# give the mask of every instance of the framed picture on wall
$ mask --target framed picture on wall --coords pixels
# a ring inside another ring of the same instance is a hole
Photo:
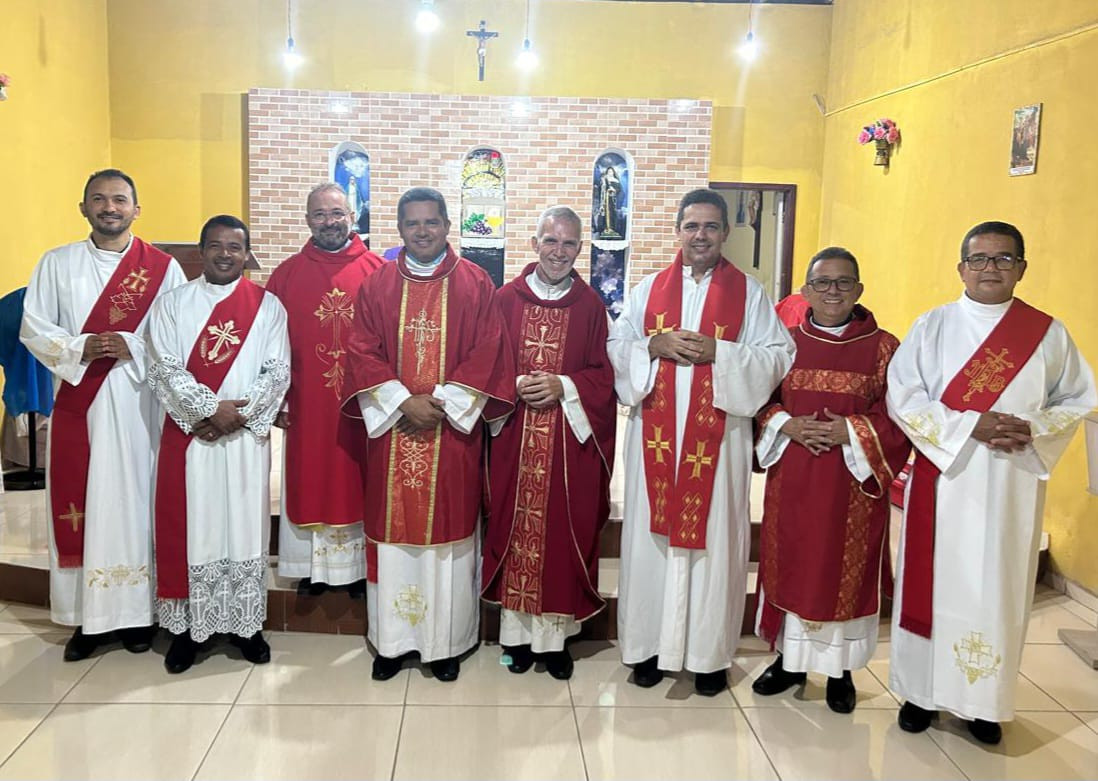
[[[1009,174],[1013,176],[1030,174],[1034,173],[1037,159],[1041,112],[1042,104],[1037,104],[1016,108],[1013,113],[1012,135]]]

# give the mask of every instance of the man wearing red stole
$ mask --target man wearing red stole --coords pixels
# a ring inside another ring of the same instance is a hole
[[[269,661],[270,650],[260,631],[266,616],[266,589],[269,516],[270,430],[289,384],[289,347],[285,311],[277,298],[241,276],[250,245],[249,229],[238,218],[219,214],[203,225],[199,246],[204,264],[203,276],[164,295],[152,308],[148,335],[149,384],[166,410],[156,472],[155,528],[157,589],[160,623],[175,636],[164,661],[169,673],[182,673],[193,664],[198,644],[216,633],[227,633],[249,661],[259,664]]]
[[[149,650],[155,620],[152,557],[152,472],[156,441],[156,403],[145,382],[145,333],[148,310],[154,299],[187,280],[172,258],[131,234],[131,225],[141,212],[133,180],[119,169],[109,169],[93,173],[86,182],[80,210],[91,226],[90,238],[48,251],[35,269],[27,289],[20,340],[56,377],[56,403],[50,423],[47,503],[50,517],[50,597],[52,621],[77,628],[63,650],[66,662],[85,659],[104,638],[103,634],[116,630],[126,649],[134,653]]]
[[[367,637],[376,650],[372,678],[384,681],[398,674],[405,656],[416,651],[440,681],[455,681],[460,671],[458,656],[477,644],[479,620],[479,522],[484,491],[484,421],[500,420],[512,409],[515,392],[514,365],[493,285],[485,271],[457,256],[446,240],[450,225],[443,196],[432,188],[416,187],[403,194],[398,203],[398,229],[405,246],[395,262],[384,265],[362,282],[350,336],[344,413],[362,418],[369,438],[366,457],[365,526],[367,541]]]
[[[752,462],[752,419],[790,368],[795,346],[761,286],[720,255],[729,231],[726,203],[718,192],[702,189],[689,192],[680,202],[675,229],[681,249],[671,265],[636,284],[610,334],[609,349],[619,401],[631,407],[626,435],[626,477],[618,626],[623,662],[635,665],[633,682],[642,687],[656,686],[666,671],[694,671],[696,692],[713,697],[727,686],[726,678],[740,634],[746,596],[749,543],[749,484]]]
[[[872,313],[857,303],[863,291],[856,259],[848,250],[829,246],[811,258],[802,292],[808,308],[792,332],[797,352],[793,365],[771,402],[758,414],[757,458],[768,471],[761,533],[760,596],[756,633],[780,650],[776,661],[752,684],[756,694],[773,695],[805,681],[807,671],[828,675],[826,700],[833,712],[850,713],[857,701],[851,670],[865,668],[876,649],[882,563],[889,554],[886,535],[890,517],[889,487],[910,453],[910,443],[886,412],[886,371],[899,340],[878,328]],[[885,565],[884,576],[889,580],[891,568]]]
[[[901,728],[915,733],[927,729],[935,711],[946,710],[967,721],[971,734],[982,743],[998,744],[1002,737],[1001,722],[1013,719],[1019,667],[1033,595],[1046,479],[1067,445],[1080,419],[1098,403],[1093,375],[1062,323],[1012,295],[1027,268],[1024,239],[1017,228],[1004,222],[984,222],[971,229],[962,240],[958,271],[965,288],[959,300],[932,310],[917,319],[889,365],[887,399],[889,411],[916,447],[916,459],[907,487],[891,638],[890,688],[905,700],[898,717]]]
[[[287,311],[291,349],[291,383],[285,406],[275,423],[285,429],[283,473],[278,544],[278,575],[302,580],[299,589],[317,595],[331,586],[346,585],[353,596],[365,594],[365,541],[362,523],[366,434],[361,425],[340,413],[346,370],[347,341],[355,314],[355,302],[363,279],[384,262],[366,248],[359,236],[350,232],[354,216],[344,191],[335,182],[315,186],[306,200],[306,219],[312,235],[300,252],[284,261],[274,271],[265,289],[277,296]]]
[[[542,213],[530,244],[539,257],[497,293],[516,359],[518,404],[492,445],[490,469],[491,509],[484,551],[483,598],[501,605],[500,643],[510,658],[510,672],[524,673],[542,653],[549,674],[562,681],[571,677],[574,662],[565,647],[566,638],[580,631],[580,623],[606,606],[598,591],[599,534],[609,515],[609,482],[612,469],[616,416],[612,369],[606,350],[608,316],[599,295],[572,270],[582,246],[582,223],[576,212],[565,206],[555,206]]]

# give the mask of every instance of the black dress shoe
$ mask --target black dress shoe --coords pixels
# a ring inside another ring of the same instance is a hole
[[[852,680],[850,671],[844,670],[841,677],[829,677],[826,689],[826,700],[830,709],[836,713],[847,714],[852,712],[856,705],[856,690]]]
[[[367,582],[365,579],[361,579],[347,585],[347,592],[351,599],[359,599],[364,598],[367,592]]]
[[[170,647],[165,657],[164,664],[167,671],[172,674],[179,674],[190,668],[195,661],[198,644],[194,642],[189,632],[174,636]]]
[[[567,680],[571,678],[574,668],[574,662],[570,652],[566,649],[549,653],[545,655],[546,668],[549,674],[554,678],[558,680]]]
[[[898,725],[905,731],[915,733],[919,733],[924,731],[930,726],[931,720],[935,712],[930,710],[924,709],[910,702],[905,702],[900,709],[898,717]]]
[[[82,632],[82,627],[78,626],[71,637],[66,643],[64,649],[64,661],[69,662],[82,660],[86,658],[97,648],[99,641],[98,635],[87,635]]]
[[[303,595],[307,594],[311,596],[318,596],[326,593],[329,589],[329,584],[322,582],[313,582],[310,578],[306,577],[301,579],[297,584],[296,591],[298,595]]]
[[[442,682],[453,682],[458,678],[460,670],[460,660],[455,656],[430,662],[430,667],[435,678]]]
[[[785,670],[782,663],[782,655],[778,654],[777,659],[752,683],[752,689],[756,694],[767,696],[778,694],[787,690],[791,687],[804,684],[808,678],[805,672],[790,672]]]
[[[402,668],[404,656],[394,658],[377,655],[373,660],[371,676],[373,680],[380,681],[385,681],[390,679],[399,673]]]
[[[245,659],[254,664],[264,664],[270,662],[270,647],[263,637],[261,631],[258,631],[251,636],[246,638],[234,635],[230,638],[231,644],[240,649]]]
[[[716,696],[727,688],[727,675],[724,669],[718,671],[706,673],[695,673],[695,691],[700,695],[710,697]]]
[[[534,655],[529,644],[517,646],[504,646],[502,650],[507,653],[511,660],[507,667],[510,672],[517,674],[521,674],[527,672],[534,663]]]
[[[142,653],[150,650],[152,644],[152,640],[155,635],[155,628],[151,626],[120,629],[116,632],[124,647],[128,651],[132,653]]]
[[[985,744],[992,745],[996,745],[1000,743],[1002,738],[1002,729],[999,723],[980,719],[976,719],[968,722],[968,728],[971,734],[979,741]]]
[[[658,656],[653,656],[648,659],[634,665],[633,680],[634,684],[642,688],[649,688],[655,686],[661,682],[663,678],[663,673],[658,667]]]

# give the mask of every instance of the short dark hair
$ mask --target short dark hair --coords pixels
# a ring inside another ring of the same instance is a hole
[[[707,188],[698,188],[687,193],[680,202],[677,213],[675,226],[676,230],[680,230],[685,210],[688,206],[698,204],[710,204],[719,208],[722,218],[722,228],[729,228],[728,209],[727,203],[718,191]]]
[[[201,229],[199,247],[204,248],[207,238],[208,231],[215,226],[221,226],[233,229],[238,229],[243,231],[245,239],[245,249],[250,251],[250,232],[248,227],[243,221],[236,217],[231,215],[221,214],[209,218]]]
[[[128,184],[131,190],[134,205],[138,205],[138,201],[135,184],[132,178],[120,169],[109,168],[94,172],[87,178],[83,191],[82,202],[86,202],[90,185],[95,181],[99,179],[109,179],[113,178],[122,180]]]
[[[400,198],[397,205],[397,211],[398,223],[403,221],[405,205],[412,202],[421,202],[429,201],[437,203],[439,214],[443,219],[449,221],[445,199],[439,190],[427,187],[415,187],[406,191]]]
[[[967,232],[962,241],[960,249],[960,255],[962,262],[967,256],[969,243],[972,238],[982,235],[1002,235],[1011,237],[1015,243],[1018,259],[1025,259],[1025,243],[1021,231],[1012,224],[1000,221],[987,221],[976,225]]]
[[[858,262],[855,256],[848,250],[842,247],[834,246],[829,246],[818,251],[810,260],[806,272],[806,284],[811,276],[812,269],[817,262],[830,259],[840,259],[849,261],[853,265],[855,279],[860,280],[860,274]]]

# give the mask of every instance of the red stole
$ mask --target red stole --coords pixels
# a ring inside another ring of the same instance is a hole
[[[683,442],[683,451],[676,462],[672,445],[676,430],[675,380],[676,363],[661,357],[653,390],[644,400],[642,414],[645,465],[652,532],[668,536],[672,547],[705,549],[707,520],[712,497],[716,463],[724,431],[725,413],[713,407],[712,364],[695,364]],[[743,322],[746,298],[746,276],[722,257],[714,269],[702,312],[700,333],[719,339],[736,340]],[[683,263],[681,249],[672,264],[658,274],[651,289],[645,314],[644,327],[649,336],[679,329],[681,320]]]
[[[987,412],[1028,361],[1042,340],[1053,319],[1049,316],[1016,298],[999,322],[945,389],[939,401],[953,410]],[[933,562],[936,507],[936,483],[941,470],[916,449],[905,521],[903,597],[900,624],[902,628],[927,638],[931,637],[933,602]]]
[[[53,529],[60,568],[82,567],[84,535],[83,523],[90,457],[87,412],[115,363],[115,359],[101,358],[91,362],[79,384],[62,383],[57,395],[50,425],[51,450],[50,471],[50,495]],[[134,332],[144,318],[162,283],[173,258],[135,237],[93,306],[81,330],[82,334],[98,334],[104,332]]]
[[[288,518],[296,525],[345,525],[362,520],[366,432],[360,423],[340,414],[347,366],[348,341],[356,314],[355,303],[363,280],[385,262],[368,250],[356,234],[346,248],[337,252],[324,252],[310,239],[298,254],[281,263],[265,287],[281,300],[287,311],[291,351],[291,384],[286,398],[292,420],[284,438],[285,458],[284,482],[289,488],[285,496]],[[308,486],[327,485],[324,491],[309,490]]]
[[[186,455],[192,436],[181,428],[166,414],[159,451],[155,503],[155,528],[157,580],[157,597],[164,599],[183,599],[188,597]],[[233,292],[216,304],[193,347],[186,366],[186,371],[216,394],[240,352],[258,313],[265,290],[242,277]]]

